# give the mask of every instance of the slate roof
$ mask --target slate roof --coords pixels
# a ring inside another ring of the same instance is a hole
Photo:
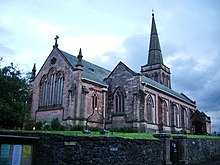
[[[162,91],[169,94],[179,98],[180,99],[185,101],[191,104],[194,104],[195,106],[195,101],[193,101],[183,94],[181,92],[181,94],[161,84],[147,77],[142,75],[141,78],[141,82],[144,82],[149,85]]]
[[[96,65],[84,60],[82,60],[83,67],[83,71],[82,78],[88,80],[92,81],[99,84],[107,86],[105,85],[107,85],[104,81],[104,79],[108,77],[108,75],[112,72],[106,69]],[[75,64],[76,65],[78,60],[77,57],[65,52],[61,50],[60,50],[61,52],[69,63],[70,63],[73,68],[75,68]]]
[[[104,80],[110,75],[111,71],[84,60],[83,59],[82,65],[83,63],[83,73],[82,75],[83,79],[84,79],[95,82],[102,85],[107,85],[105,81]],[[141,75],[141,82],[144,82],[152,87],[178,98],[187,102],[191,104],[195,105],[195,102],[188,98],[188,97],[181,93],[181,94],[155,81],[145,76]],[[66,59],[71,65],[74,69],[77,62],[77,57],[65,52],[61,50],[60,50],[63,55]],[[137,73],[133,71],[133,73],[139,74]],[[130,68],[129,69],[132,71]]]

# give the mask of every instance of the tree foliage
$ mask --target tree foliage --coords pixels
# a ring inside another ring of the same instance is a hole
[[[22,77],[21,71],[15,67],[13,67],[13,63],[11,66],[7,66],[2,68],[0,68],[0,128],[15,128],[22,127],[23,123],[24,123],[28,116],[30,111],[29,110],[28,101],[30,97],[30,87],[29,83],[28,78],[24,77]]]

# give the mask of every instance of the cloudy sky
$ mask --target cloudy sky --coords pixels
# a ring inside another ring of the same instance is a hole
[[[35,63],[38,71],[51,51],[54,44],[55,35],[59,35],[58,45],[60,49],[77,56],[80,47],[82,48],[83,58],[86,60],[111,70],[121,61],[135,71],[140,73],[140,67],[147,62],[152,9],[154,9],[156,23],[165,64],[171,68],[172,80],[172,89],[185,94],[197,102],[198,109],[207,113],[212,119],[212,125],[213,131],[220,131],[220,23],[219,19],[220,13],[219,7],[220,1],[216,0],[184,0],[182,1],[164,0],[65,0],[65,1],[59,0],[0,0],[0,57],[4,57],[1,67],[10,65],[11,62],[25,72],[30,71]]]

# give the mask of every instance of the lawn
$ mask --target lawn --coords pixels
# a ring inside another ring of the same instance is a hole
[[[114,132],[107,133],[104,135],[100,134],[100,132],[92,132],[89,134],[85,134],[81,132],[83,131],[47,131],[37,130],[33,131],[17,130],[2,130],[0,131],[15,132],[29,132],[46,133],[62,134],[64,135],[81,136],[97,136],[114,137],[132,138],[143,138],[154,139],[153,134],[143,133],[132,133]],[[188,139],[189,138],[220,138],[220,136],[201,135],[186,135]],[[174,135],[178,135],[180,134],[176,134]]]

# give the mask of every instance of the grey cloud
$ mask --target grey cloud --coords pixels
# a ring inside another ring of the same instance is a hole
[[[11,56],[16,54],[14,50],[13,50],[1,43],[0,44],[0,52],[1,52],[0,56],[4,58],[4,57]]]
[[[147,40],[147,36],[143,35],[139,34],[141,35],[136,35],[128,37],[123,43],[123,47],[125,48],[125,52],[124,53],[111,51],[106,52],[103,56],[107,57],[111,60],[107,62],[108,66],[113,66],[117,65],[118,62],[121,61],[127,65],[128,67],[137,72],[140,72],[141,66],[146,64],[147,62],[147,58],[148,54],[147,52],[148,48],[146,40]]]
[[[140,72],[141,66],[146,64],[147,63],[148,51],[148,47],[147,43],[148,38],[146,35],[140,34],[141,35],[137,35],[131,36],[124,41],[123,45],[126,50],[126,51],[124,54],[124,59],[123,59],[128,66],[133,70],[137,72]]]

